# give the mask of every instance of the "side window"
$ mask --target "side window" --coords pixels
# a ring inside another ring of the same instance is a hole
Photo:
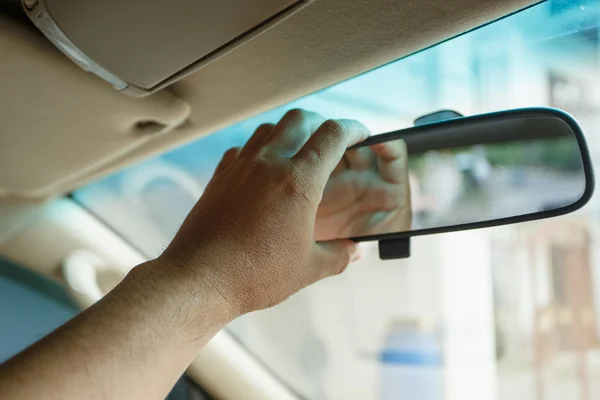
[[[7,360],[61,325],[76,315],[78,311],[76,307],[59,285],[38,276],[26,270],[7,261],[0,259],[0,362]]]
[[[6,260],[0,259],[0,363],[9,359],[54,330],[75,316],[79,311],[64,289],[58,284],[29,271]],[[166,399],[170,400],[210,400],[209,396],[188,377],[183,376]]]

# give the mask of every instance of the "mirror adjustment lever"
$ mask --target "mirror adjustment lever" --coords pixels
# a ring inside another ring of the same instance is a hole
[[[410,257],[410,237],[406,238],[381,240],[378,242],[379,246],[379,256],[381,260],[405,259]]]

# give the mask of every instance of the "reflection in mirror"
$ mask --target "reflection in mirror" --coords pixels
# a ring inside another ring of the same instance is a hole
[[[556,116],[534,115],[509,115],[479,119],[465,119],[459,123],[443,123],[402,131],[373,138],[363,146],[349,149],[329,180],[317,214],[316,229],[317,240],[378,235],[382,234],[441,228],[533,214],[560,209],[576,203],[586,192],[586,176],[580,145],[571,125]]]

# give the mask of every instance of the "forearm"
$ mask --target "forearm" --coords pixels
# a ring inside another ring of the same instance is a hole
[[[2,398],[19,399],[82,399],[112,398],[135,399],[163,399],[197,353],[231,318],[218,293],[184,269],[165,268],[156,261],[137,267],[105,298],[35,345],[0,367],[0,391]]]

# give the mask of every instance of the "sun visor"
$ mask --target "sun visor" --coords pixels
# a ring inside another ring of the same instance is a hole
[[[222,0],[218,1],[172,0],[137,1],[133,0],[23,0],[25,11],[41,32],[59,49],[83,69],[95,74],[117,89],[135,95],[143,95],[157,90],[191,72],[259,33],[296,10],[304,2],[297,0]]]
[[[23,199],[40,199],[63,191],[84,177],[106,168],[136,149],[176,130],[186,122],[190,112],[189,105],[167,90],[142,98],[134,98],[120,94],[98,79],[94,79],[54,49],[45,38],[33,29],[0,16],[0,91],[0,197],[15,197]]]

